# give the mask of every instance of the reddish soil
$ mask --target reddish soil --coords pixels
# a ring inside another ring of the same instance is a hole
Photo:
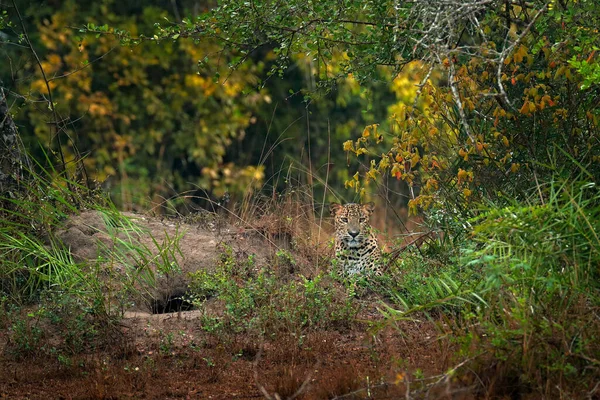
[[[402,377],[409,376],[419,368],[426,377],[443,372],[448,356],[447,348],[435,341],[436,331],[432,323],[404,322],[400,329],[386,329],[373,336],[358,326],[342,331],[313,332],[300,339],[289,335],[279,335],[276,341],[264,341],[244,335],[230,335],[218,337],[201,331],[196,320],[176,313],[132,318],[125,321],[128,326],[123,328],[123,340],[106,349],[72,358],[70,367],[60,363],[55,359],[16,359],[5,353],[0,360],[0,398],[19,399],[252,399],[265,397],[261,389],[274,398],[276,392],[282,399],[291,396],[307,381],[298,399],[329,399],[354,392],[348,398],[372,398],[383,399],[404,396],[405,388]]]

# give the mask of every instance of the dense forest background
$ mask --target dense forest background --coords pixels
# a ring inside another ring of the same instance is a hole
[[[21,1],[3,4],[2,62],[0,77],[26,148],[38,158],[45,151],[61,155],[73,174],[84,172],[88,181],[102,182],[119,206],[128,210],[136,206],[181,209],[191,196],[203,205],[227,197],[238,201],[251,191],[280,192],[290,185],[310,184],[317,203],[339,199],[351,201],[362,197],[399,207],[411,202],[412,212],[442,201],[440,189],[459,206],[471,198],[524,195],[542,178],[581,164],[594,176],[598,165],[598,120],[597,7],[592,1],[505,5],[503,11],[483,2],[466,2],[454,11],[451,4],[371,4],[363,14],[355,3],[313,5],[268,3],[250,13],[243,2],[220,4],[181,1],[89,2],[68,0],[40,2]],[[48,107],[50,89],[54,107]]]
[[[181,23],[182,15],[192,19],[216,5],[196,2],[144,1],[128,2],[103,1],[90,3],[86,1],[17,2],[29,37],[45,71],[61,125],[57,134],[52,125],[53,113],[47,106],[47,88],[34,57],[23,42],[20,24],[7,17],[12,26],[3,33],[3,58],[0,76],[26,148],[38,157],[46,150],[55,151],[61,145],[69,168],[75,169],[75,160],[82,159],[89,181],[102,182],[122,209],[156,207],[158,211],[169,203],[176,208],[190,196],[196,196],[196,202],[206,206],[208,199],[217,201],[227,194],[237,201],[248,191],[281,192],[287,185],[312,184],[315,196],[323,198],[325,178],[329,174],[329,184],[342,199],[350,201],[358,198],[342,190],[351,170],[353,175],[358,164],[346,156],[341,143],[361,134],[365,126],[375,123],[386,125],[390,107],[410,97],[415,79],[409,76],[392,84],[392,75],[386,71],[366,85],[359,86],[352,77],[339,80],[323,91],[315,74],[316,62],[307,56],[297,56],[281,76],[269,76],[275,61],[276,43],[266,44],[242,63],[234,50],[222,49],[216,40],[183,38],[156,43],[149,40],[123,47],[114,35],[92,35],[80,32],[80,27],[105,25],[140,35],[152,36],[157,22]],[[408,201],[400,197],[399,205]]]

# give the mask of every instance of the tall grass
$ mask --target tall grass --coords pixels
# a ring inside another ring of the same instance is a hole
[[[600,365],[600,189],[587,174],[580,180],[565,180],[558,177],[548,184],[537,187],[528,202],[512,201],[501,206],[489,204],[479,210],[478,215],[464,224],[471,227],[470,235],[462,242],[461,258],[447,266],[444,273],[431,278],[429,286],[433,301],[416,301],[398,310],[387,309],[387,317],[393,319],[409,318],[409,313],[450,306],[461,312],[453,319],[447,320],[452,331],[451,337],[459,346],[459,352],[475,379],[485,396],[521,396],[527,394],[549,398],[576,398],[597,395]],[[467,285],[457,286],[448,275],[466,268],[476,277]]]
[[[489,357],[500,362],[504,374],[515,375],[520,386],[532,390],[539,390],[549,396],[557,395],[556,388],[574,387],[600,377],[600,318],[598,314],[600,307],[600,190],[594,182],[558,180],[538,189],[543,195],[537,202],[526,205],[520,204],[499,208],[488,208],[473,220],[473,245],[465,255],[466,266],[481,268],[483,279],[479,290],[489,305],[477,319],[472,331],[479,333],[476,340],[480,351],[487,351]]]

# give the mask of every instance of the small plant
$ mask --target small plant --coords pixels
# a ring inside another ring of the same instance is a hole
[[[389,297],[392,302],[406,311],[415,308],[426,310],[442,309],[449,310],[456,307],[462,307],[469,304],[476,304],[481,303],[481,299],[474,298],[481,280],[481,274],[477,269],[465,267],[455,261],[445,265],[440,264],[438,260],[428,258],[418,253],[412,253],[399,260],[392,266],[387,274],[377,280],[377,290]]]
[[[296,261],[290,252],[282,249],[279,249],[276,253],[275,263],[274,268],[284,272],[293,273],[296,268]]]
[[[34,355],[40,352],[40,347],[43,337],[43,332],[40,326],[40,320],[45,311],[43,309],[34,312],[30,312],[24,315],[17,308],[8,316],[12,322],[8,329],[9,341],[8,350],[17,357],[22,356]]]
[[[174,336],[173,332],[169,332],[165,334],[161,333],[159,347],[159,349],[162,354],[171,355],[173,350],[174,344]]]

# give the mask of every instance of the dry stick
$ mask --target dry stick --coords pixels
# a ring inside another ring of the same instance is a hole
[[[417,249],[421,255],[422,257],[423,255],[420,249],[420,245],[418,242],[422,239],[432,235],[435,231],[430,231],[420,235],[416,238],[410,242],[394,250],[390,253],[391,258],[389,261],[390,264],[396,260],[400,255],[403,252],[409,247],[414,244],[416,244]]]
[[[60,79],[65,78],[82,70],[87,68],[98,61],[102,60],[105,57],[118,47],[119,46],[113,46],[113,47],[108,50],[108,51],[89,62],[81,67],[77,68],[73,70],[58,76],[55,76],[49,79],[48,78],[48,82],[52,82],[52,81]]]
[[[423,89],[430,77],[433,71],[435,64],[432,62],[428,71],[426,75],[417,86],[418,87],[412,107],[413,107],[413,110],[411,110],[411,119],[414,115],[415,109],[416,109],[418,100],[422,93]]]
[[[469,362],[479,356],[477,355],[472,357],[471,357],[464,360],[460,363],[453,367],[449,369],[446,373],[442,374],[438,380],[432,384],[430,386],[426,393],[426,396],[429,397],[431,390],[437,385],[443,382],[447,384],[447,390],[449,389],[448,384],[449,386],[449,381],[452,376],[457,370]]]
[[[298,389],[292,396],[288,397],[288,400],[292,400],[294,399],[304,392],[308,386],[312,378],[313,374],[319,367],[320,362],[318,359],[313,366],[313,367],[310,372],[306,377],[302,384]]]
[[[380,384],[369,386],[365,388],[361,388],[351,392],[336,396],[331,400],[336,400],[345,398],[350,397],[350,398],[354,398],[354,396],[366,391],[371,391],[371,389],[385,388],[386,387],[391,386],[389,383],[385,382]],[[370,396],[366,398],[372,398]]]
[[[258,363],[262,355],[263,349],[262,343],[255,359],[253,369],[253,374],[255,382],[259,390],[264,397],[265,399],[270,400],[274,400],[273,399],[265,388],[260,384],[258,374]]]

